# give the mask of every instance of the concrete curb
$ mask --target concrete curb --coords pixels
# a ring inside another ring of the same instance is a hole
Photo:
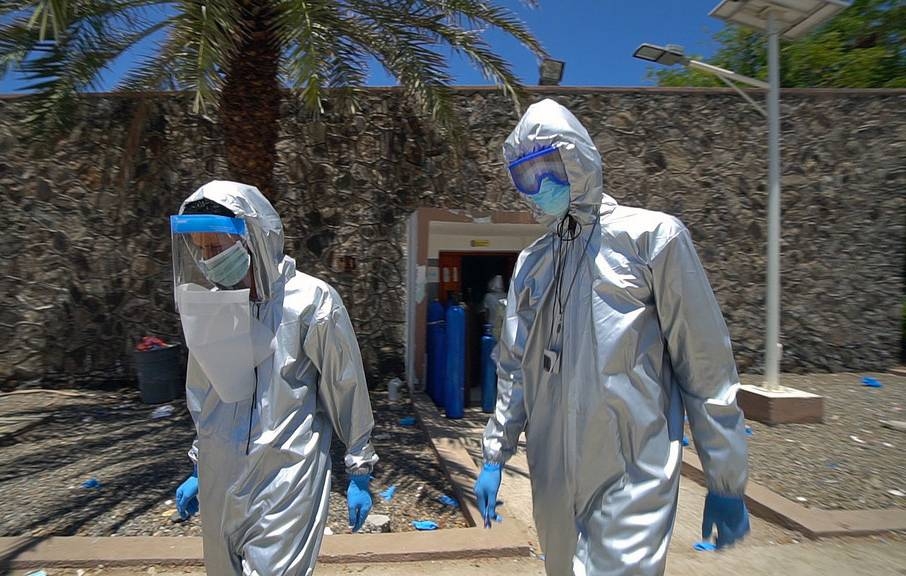
[[[144,566],[199,566],[204,565],[202,539],[198,537],[24,537],[20,538],[0,538],[0,574],[12,569],[29,569],[63,567],[71,568]],[[449,529],[433,532],[413,532],[389,534],[331,535],[324,538],[319,555],[319,563],[378,563],[525,556],[528,548],[525,538],[516,526],[501,525],[488,533],[478,534],[479,528]]]
[[[749,481],[745,495],[748,508],[752,514],[774,523],[800,532],[808,538],[818,538],[836,536],[862,536],[906,530],[906,509],[875,509],[852,511],[830,511],[809,509],[774,492],[765,487]],[[701,462],[697,455],[689,450],[684,450],[682,474],[705,486],[705,478]]]

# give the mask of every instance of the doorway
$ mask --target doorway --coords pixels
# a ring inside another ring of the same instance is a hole
[[[499,274],[503,280],[503,292],[507,293],[509,284],[519,253],[515,252],[467,252],[441,251],[438,255],[438,263],[440,275],[438,298],[443,302],[454,300],[464,304],[466,315],[466,330],[465,381],[467,404],[480,402],[481,383],[480,366],[481,339],[488,316],[484,308],[484,298],[491,280]]]
[[[484,297],[488,282],[495,274],[500,274],[507,286],[519,252],[548,231],[545,227],[532,221],[528,212],[507,212],[473,213],[436,208],[423,207],[416,210],[407,222],[407,292],[406,315],[406,355],[407,379],[414,390],[424,389],[427,362],[426,337],[427,329],[426,318],[429,305],[435,298],[445,303],[449,294],[455,292],[457,296],[468,300],[471,308]],[[479,343],[483,320],[479,318],[472,321]]]

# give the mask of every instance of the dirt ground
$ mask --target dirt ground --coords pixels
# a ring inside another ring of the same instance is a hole
[[[173,524],[173,492],[190,470],[185,453],[195,433],[184,402],[173,402],[174,414],[157,420],[151,417],[154,407],[141,404],[135,392],[86,392],[71,396],[47,393],[0,396],[0,536],[29,535],[201,535],[199,518]],[[903,508],[906,504],[903,472],[906,468],[906,433],[882,427],[880,420],[906,420],[906,378],[885,374],[868,374],[882,382],[882,388],[863,387],[860,374],[784,375],[784,385],[824,395],[826,418],[824,424],[768,426],[748,420],[753,433],[749,438],[751,479],[791,499],[813,508],[830,509]],[[435,520],[442,528],[467,525],[458,510],[442,505],[437,498],[452,491],[422,430],[400,425],[399,419],[413,415],[409,404],[387,402],[385,391],[372,394],[376,425],[373,441],[381,458],[372,483],[375,514],[388,514],[392,531],[412,530],[412,520]],[[334,533],[346,533],[345,478],[336,472],[328,524]],[[342,470],[342,446],[334,442],[334,470]],[[385,503],[378,494],[391,486],[398,488],[393,499]],[[97,489],[81,486],[93,477],[101,484]],[[758,383],[758,377],[743,377],[744,382]]]
[[[153,406],[143,405],[133,390],[111,392],[89,391],[66,395],[43,392],[0,396],[0,536],[38,535],[123,536],[148,536],[201,535],[200,520],[197,516],[184,523],[173,523],[175,490],[192,470],[186,454],[194,436],[193,424],[183,401],[172,401],[173,415],[152,419]],[[441,528],[467,526],[460,510],[441,504],[436,498],[452,492],[425,434],[418,428],[399,425],[399,419],[413,414],[409,404],[389,404],[384,391],[371,395],[375,418],[374,445],[381,459],[375,470],[371,489],[375,504],[372,514],[388,514],[392,531],[410,531],[412,520],[434,520]],[[334,533],[348,532],[342,446],[335,441],[333,448],[334,479],[328,524]],[[393,484],[398,488],[392,500],[385,502],[378,494]],[[100,485],[95,488],[83,487],[83,483],[95,479]]]
[[[906,378],[887,374],[823,374],[799,375],[783,374],[782,385],[825,396],[825,422],[821,424],[796,424],[769,426],[750,420],[746,421],[752,431],[749,441],[751,479],[790,499],[808,507],[832,510],[906,507],[906,433],[883,427],[880,420],[906,420]],[[881,389],[862,386],[862,376],[873,377],[882,383]],[[760,376],[743,376],[743,383],[760,384]]]

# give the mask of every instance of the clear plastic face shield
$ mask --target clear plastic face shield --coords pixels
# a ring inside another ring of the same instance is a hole
[[[249,398],[253,393],[255,380],[253,372],[255,366],[274,352],[274,331],[251,316],[250,296],[254,294],[254,279],[246,223],[243,219],[209,214],[171,215],[171,226],[175,295],[186,344],[223,402],[237,402]]]
[[[243,290],[252,288],[253,280],[248,232],[244,219],[205,214],[191,214],[170,216],[172,243],[174,281],[176,287],[190,284],[209,290]]]
[[[508,169],[512,180],[518,191],[524,195],[544,213],[553,216],[562,216],[568,211],[570,196],[569,180],[558,147],[547,147],[526,155],[510,163]]]

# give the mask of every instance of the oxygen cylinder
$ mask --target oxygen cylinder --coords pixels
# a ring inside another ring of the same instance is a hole
[[[449,307],[446,313],[446,378],[444,406],[447,418],[454,419],[462,418],[464,414],[465,353],[466,339],[466,316],[464,308],[458,304]]]
[[[496,364],[492,358],[492,353],[496,344],[496,340],[493,335],[492,330],[492,325],[488,323],[484,325],[484,333],[481,338],[481,403],[483,412],[488,413],[494,412],[496,403],[497,391]]]
[[[427,313],[427,388],[426,392],[436,405],[442,408],[444,402],[446,350],[445,325],[445,310],[443,304],[436,299],[430,303]]]

